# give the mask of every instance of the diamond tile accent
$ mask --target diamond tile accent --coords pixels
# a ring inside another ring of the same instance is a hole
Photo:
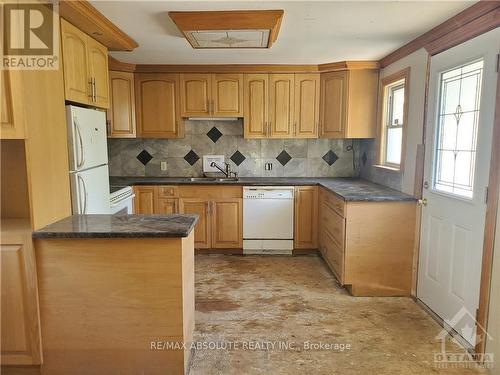
[[[286,151],[287,150],[283,150],[276,158],[284,167],[292,158]]]
[[[212,127],[207,133],[206,135],[215,143],[219,140],[222,135],[223,135],[218,128],[214,127]]]
[[[363,166],[365,166],[367,161],[367,156],[366,152],[363,152],[362,159]]]
[[[338,160],[338,157],[336,153],[331,150],[330,150],[321,158],[330,166]]]
[[[146,165],[150,162],[153,157],[148,151],[144,150],[142,150],[137,156],[136,158],[144,165]]]
[[[246,158],[238,149],[230,158],[238,167]]]
[[[191,166],[195,164],[200,158],[193,150],[190,150],[184,157],[184,158]]]

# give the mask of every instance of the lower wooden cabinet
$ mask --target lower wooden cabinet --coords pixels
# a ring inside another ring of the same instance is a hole
[[[318,230],[318,190],[317,186],[301,186],[295,188],[295,203],[294,226],[294,249],[316,249],[318,246]]]
[[[211,226],[212,222],[211,217],[211,202],[205,199],[191,198],[184,198],[180,200],[180,212],[186,214],[195,214],[199,215],[199,220],[196,225],[194,233],[195,241],[195,248],[202,249],[207,249],[211,248],[212,239]]]
[[[179,212],[179,207],[178,209],[179,201],[177,198],[159,198],[155,201],[156,205],[154,209],[154,213],[157,214],[175,214]]]
[[[36,265],[29,220],[15,219],[2,219],[0,254],[1,276],[1,365],[36,365],[42,363],[42,357],[37,282]]]
[[[134,201],[134,213],[139,214],[154,214],[155,206],[155,194],[156,186],[135,186],[134,189],[135,196]]]
[[[319,197],[319,249],[324,259],[341,284],[346,286],[353,296],[405,296],[411,294],[413,252],[414,248],[416,216],[416,202],[367,202],[359,201],[347,202],[321,187]]]

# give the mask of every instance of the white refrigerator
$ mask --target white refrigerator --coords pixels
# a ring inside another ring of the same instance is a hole
[[[105,112],[101,111],[79,107],[67,104],[66,111],[68,130],[68,138],[71,190],[73,214],[110,214],[110,200],[107,143]]]

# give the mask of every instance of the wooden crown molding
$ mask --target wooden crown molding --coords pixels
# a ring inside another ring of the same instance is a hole
[[[500,6],[500,1],[480,1],[456,15],[389,54],[380,60],[380,67],[383,68],[421,48],[426,48],[431,55],[441,52],[451,47],[471,38],[494,28],[500,26],[500,18],[498,15],[498,10]]]
[[[283,10],[234,10],[230,11],[174,11],[168,12],[169,16],[186,38],[193,48],[201,48],[201,47],[193,45],[187,35],[187,32],[198,30],[254,30],[263,29],[270,30],[267,48],[270,48],[277,38],[284,12]]]
[[[318,73],[342,70],[365,69],[378,69],[379,65],[377,61],[344,61],[326,64],[315,65],[311,64],[307,65],[267,64],[214,64],[210,65],[196,64],[189,65],[149,64],[133,64],[121,62],[109,55],[109,70],[143,73]]]
[[[59,2],[59,10],[60,16],[81,30],[107,47],[110,51],[131,51],[139,46],[136,42],[109,20],[87,1],[83,0],[75,1],[68,0]]]

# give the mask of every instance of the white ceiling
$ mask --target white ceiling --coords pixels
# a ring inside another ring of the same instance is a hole
[[[470,1],[271,1],[179,1],[91,1],[94,6],[108,18],[139,43],[139,47],[132,52],[114,52],[110,54],[123,62],[149,64],[250,64],[257,63],[280,64],[315,64],[346,60],[366,60],[379,59],[466,8],[475,3]],[[284,9],[284,16],[278,38],[271,49],[259,49],[211,50],[193,49],[168,16],[168,11],[203,10],[236,10],[238,9]]]

